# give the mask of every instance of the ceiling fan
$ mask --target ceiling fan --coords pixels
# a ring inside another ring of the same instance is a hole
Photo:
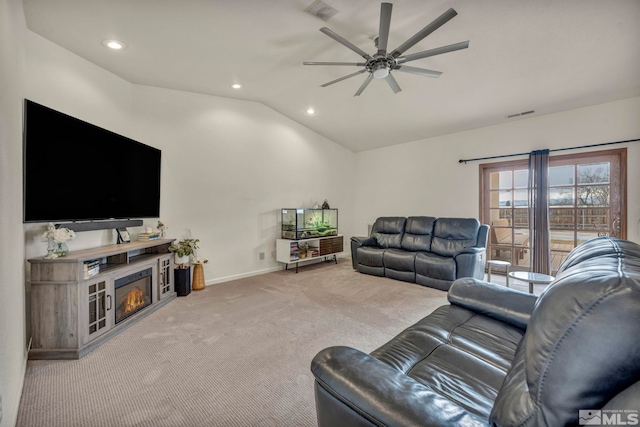
[[[456,11],[451,8],[391,52],[387,52],[387,47],[392,9],[392,3],[381,3],[379,31],[376,44],[378,51],[371,56],[341,36],[326,27],[321,28],[320,31],[351,50],[362,56],[367,62],[303,62],[304,65],[360,66],[364,69],[321,85],[322,88],[366,72],[370,73],[364,82],[356,92],[354,96],[359,96],[374,78],[379,79],[385,79],[395,94],[402,91],[390,71],[398,71],[436,78],[440,76],[442,72],[404,65],[408,62],[445,53],[468,48],[469,41],[457,43],[403,56],[402,54],[457,15]]]

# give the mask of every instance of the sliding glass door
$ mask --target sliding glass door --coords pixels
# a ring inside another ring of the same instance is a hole
[[[556,272],[559,266],[573,248],[594,237],[605,235],[626,238],[626,149],[621,149],[550,157],[549,178],[549,207],[552,274]],[[528,180],[527,160],[480,165],[480,209],[482,222],[491,226],[488,258],[509,261],[512,265],[511,270],[530,270],[530,253],[527,186]]]

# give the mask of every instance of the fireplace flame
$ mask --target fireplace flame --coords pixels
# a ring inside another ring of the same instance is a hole
[[[124,314],[132,312],[145,303],[144,295],[142,290],[138,286],[132,290],[123,298],[122,303],[124,307]]]

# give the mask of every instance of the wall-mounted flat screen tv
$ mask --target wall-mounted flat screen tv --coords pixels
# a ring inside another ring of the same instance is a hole
[[[159,217],[160,199],[161,154],[160,150],[62,113],[29,100],[25,100],[24,111],[24,145],[23,160],[24,222],[84,221],[89,220],[150,218]]]

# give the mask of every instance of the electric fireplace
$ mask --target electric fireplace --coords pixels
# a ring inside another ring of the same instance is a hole
[[[115,280],[115,322],[116,324],[152,304],[152,267]]]

